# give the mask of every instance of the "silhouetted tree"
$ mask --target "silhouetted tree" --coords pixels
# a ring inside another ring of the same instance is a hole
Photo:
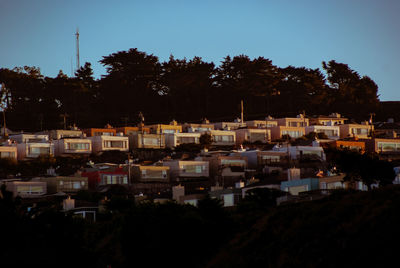
[[[149,55],[144,52],[139,51],[135,48],[127,51],[122,51],[106,56],[100,61],[106,68],[108,74],[101,79],[100,84],[102,115],[105,121],[116,124],[124,117],[135,118],[138,112],[141,111],[145,114],[148,122],[156,121],[158,116],[164,112],[159,105],[160,101],[159,88],[156,83],[159,79],[161,66],[156,56]]]
[[[226,57],[217,71],[216,80],[216,85],[221,94],[219,101],[221,106],[226,107],[224,111],[231,115],[238,114],[239,110],[237,107],[241,100],[244,100],[246,104],[245,109],[247,114],[264,114],[270,112],[269,107],[269,98],[273,95],[278,94],[277,86],[282,78],[279,68],[272,64],[271,60],[260,57],[252,60],[246,55],[232,57],[228,56]]]
[[[210,110],[215,100],[213,97],[213,77],[215,70],[214,64],[205,62],[199,57],[195,57],[188,61],[186,59],[180,60],[176,59],[171,55],[168,62],[164,62],[162,65],[162,70],[160,82],[160,95],[162,95],[167,102],[166,109],[171,119],[176,119],[184,121],[203,118],[211,115]]]
[[[278,86],[279,94],[274,99],[275,104],[274,108],[276,112],[280,112],[282,105],[289,114],[295,115],[303,111],[313,114],[322,114],[331,111],[326,107],[329,107],[330,100],[328,97],[328,88],[325,82],[325,78],[319,69],[309,69],[302,67],[297,68],[292,66],[281,69],[283,77]]]
[[[374,112],[377,110],[379,103],[377,92],[378,92],[378,86],[367,76],[360,77],[360,75],[355,71],[350,69],[347,64],[339,63],[333,60],[327,63],[322,61],[323,68],[327,73],[327,77],[330,87],[330,99],[332,98],[332,104],[336,109],[336,110],[354,118],[360,119],[364,119],[368,117],[369,113]]]
[[[381,185],[385,185],[392,184],[395,177],[395,174],[393,169],[393,165],[389,162],[379,159],[377,155],[369,154],[361,154],[358,152],[345,149],[335,149],[331,148],[326,150],[327,156],[327,160],[336,165],[339,171],[346,173],[345,179],[351,181],[362,181],[370,188],[371,184],[379,183]]]
[[[335,111],[357,120],[364,120],[379,108],[378,87],[372,79],[367,76],[362,77],[345,64],[332,61],[321,63],[326,75],[318,69],[289,66],[281,69],[272,64],[271,60],[261,57],[251,59],[245,55],[224,58],[220,66],[216,68],[213,62],[206,62],[199,57],[191,59],[176,59],[171,55],[169,60],[161,64],[156,56],[135,49],[131,49],[104,56],[100,62],[107,68],[107,73],[99,80],[94,79],[91,64],[87,63],[75,72],[75,77],[69,77],[60,71],[56,78],[44,77],[39,68],[26,66],[22,68],[0,69],[0,83],[4,83],[10,92],[7,105],[7,119],[11,129],[33,131],[63,127],[63,118],[67,117],[67,126],[75,124],[82,128],[103,126],[108,123],[117,126],[138,123],[137,115],[140,111],[146,115],[146,123],[167,122],[173,119],[183,122],[198,121],[205,117],[215,120],[230,120],[240,112],[240,101],[244,99],[246,119],[256,119],[270,114],[276,117],[296,115],[303,111],[309,114],[325,114]]]
[[[205,133],[201,135],[199,139],[200,145],[207,149],[211,146],[212,142],[213,142],[212,137],[210,134]]]

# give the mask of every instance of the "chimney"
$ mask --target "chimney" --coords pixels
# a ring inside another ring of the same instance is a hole
[[[298,168],[292,168],[287,170],[288,174],[288,181],[299,180],[300,178],[300,169]]]
[[[179,204],[180,197],[185,195],[185,187],[180,185],[172,187],[173,199],[174,200],[178,202]]]
[[[239,189],[244,187],[245,185],[243,181],[240,181],[235,183],[235,188]]]
[[[73,198],[72,200],[70,196],[68,196],[68,198],[64,200],[63,201],[63,208],[65,211],[70,210],[75,208],[75,201]]]
[[[208,124],[211,122],[206,118],[205,117],[202,121],[202,124]]]
[[[56,176],[56,173],[54,168],[53,167],[49,167],[51,168],[48,168],[46,172],[48,176],[49,175],[52,176]]]
[[[332,113],[328,116],[336,118],[341,118],[341,114],[337,113]]]
[[[269,120],[273,120],[273,116],[272,118],[269,114],[265,119],[266,121]]]

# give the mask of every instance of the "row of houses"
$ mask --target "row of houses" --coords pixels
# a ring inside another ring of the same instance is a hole
[[[70,130],[58,130],[44,131],[37,133],[23,133],[10,135],[10,140],[0,146],[0,156],[14,158],[20,160],[34,158],[40,155],[47,155],[64,156],[72,154],[84,154],[97,153],[109,150],[127,151],[137,148],[161,149],[166,148],[174,148],[182,144],[200,144],[200,138],[202,134],[210,134],[213,146],[238,146],[248,143],[268,143],[272,141],[278,141],[284,138],[298,138],[313,132],[325,134],[326,142],[333,142],[345,139],[362,140],[370,140],[374,126],[368,123],[358,124],[345,123],[346,119],[337,114],[323,117],[305,118],[302,114],[295,118],[282,118],[274,119],[269,117],[264,120],[225,122],[212,123],[205,121],[200,124],[185,123],[181,125],[174,121],[169,124],[140,125],[136,127],[128,127],[112,128],[109,124],[104,128],[91,128],[83,130],[74,129]],[[363,150],[367,149],[382,152],[398,148],[398,140],[393,138],[384,140],[366,141],[364,146],[357,144]]]
[[[173,184],[181,183],[194,184],[199,183],[208,186],[219,184],[226,187],[232,187],[236,182],[246,179],[256,172],[263,172],[263,168],[267,165],[278,166],[283,166],[287,164],[289,159],[296,160],[303,156],[313,154],[324,160],[325,156],[322,147],[308,146],[282,147],[276,146],[272,150],[266,151],[255,150],[249,151],[244,150],[203,152],[193,159],[189,160],[175,159],[167,158],[150,165],[126,163],[124,164],[99,164],[89,163],[90,166],[80,169],[78,178],[88,178],[82,185],[86,185],[84,189],[97,190],[102,187],[117,184],[127,186],[137,183],[148,184],[148,189],[152,188],[154,183],[159,184],[166,184],[163,186],[168,187]],[[50,173],[54,178],[55,171]],[[60,188],[59,191],[66,192]],[[68,185],[65,182],[61,185]],[[145,189],[147,185],[142,185]],[[64,179],[67,177],[59,177]]]
[[[15,179],[11,180],[4,180],[0,182],[6,185],[7,190],[11,191],[15,197],[30,198],[40,197],[46,195],[72,195],[77,193],[78,191],[119,184],[120,185],[138,184],[148,182],[158,182],[160,183],[170,181],[170,177],[179,178],[197,178],[206,177],[209,173],[207,162],[197,161],[173,161],[164,166],[142,166],[136,165],[132,167],[134,181],[130,183],[127,171],[120,167],[110,167],[110,164],[100,164],[92,170],[87,170],[74,176],[47,176],[35,177],[28,181],[24,181]],[[343,189],[351,189],[365,191],[369,188],[361,181],[344,181],[345,174],[330,174],[327,176],[301,178],[299,168],[292,168],[286,171],[287,179],[270,183],[258,183],[249,179],[245,185],[244,179],[237,180],[229,187],[225,187],[221,185],[217,184],[208,188],[208,191],[201,194],[188,193],[182,180],[179,184],[167,185],[172,192],[169,198],[183,204],[188,204],[197,205],[198,201],[208,194],[212,197],[221,199],[226,207],[235,205],[246,197],[247,192],[252,190],[261,188],[278,189],[289,194],[278,199],[278,203],[289,201],[304,193],[317,192],[320,196],[329,193],[330,190]],[[393,183],[400,184],[400,173],[399,168],[395,168],[396,176]],[[108,165],[108,169],[104,167]]]
[[[299,168],[292,168],[287,171],[287,180],[266,183],[255,180],[239,180],[231,187],[224,187],[217,184],[200,193],[188,193],[186,186],[181,183],[169,186],[170,194],[168,198],[161,196],[152,200],[156,202],[163,202],[173,200],[181,204],[188,204],[196,206],[206,195],[221,200],[224,207],[231,207],[236,205],[240,202],[252,191],[258,189],[275,189],[288,193],[276,199],[277,205],[287,202],[296,202],[319,199],[329,194],[331,190],[342,189],[352,189],[366,191],[368,187],[360,181],[350,182],[344,180],[345,174],[330,174],[326,176],[320,176],[305,178],[301,178]],[[34,207],[36,203],[35,199],[45,197],[52,201],[63,199],[62,206],[63,211],[96,222],[96,213],[100,211],[107,200],[107,197],[97,203],[87,203],[71,198],[77,191],[89,189],[94,182],[100,185],[123,184],[127,183],[126,173],[118,166],[119,171],[106,168],[110,164],[98,164],[95,168],[97,172],[86,170],[86,176],[82,173],[71,176],[52,176],[36,177],[29,181],[11,180],[1,181],[13,195],[29,199],[31,205],[28,209]],[[189,163],[182,164],[178,162],[166,166],[154,167],[135,166],[135,173],[134,177],[144,180],[157,178],[157,180],[161,178],[157,171],[161,171],[162,177],[168,177],[168,168],[174,166],[184,166],[182,173],[176,172],[177,176],[192,174],[196,173],[206,175],[207,171],[196,167],[188,167]],[[395,168],[396,176],[394,183],[400,184],[400,168]],[[144,196],[140,194],[135,196],[135,199],[143,200]],[[165,187],[160,186],[158,190],[162,191]],[[139,182],[136,182],[135,187],[139,187]]]
[[[301,168],[290,168],[285,171],[286,179],[280,180],[259,182],[258,180],[249,180],[245,182],[241,181],[235,183],[234,187],[225,188],[217,186],[211,188],[207,194],[211,197],[220,199],[225,207],[235,206],[245,198],[250,191],[257,189],[270,189],[279,190],[286,193],[276,199],[278,205],[288,202],[296,202],[316,200],[323,198],[331,193],[332,191],[341,189],[346,190],[367,191],[368,187],[364,182],[360,181],[345,180],[346,174],[330,172],[326,174],[319,172],[315,176],[309,177],[305,177],[301,176]],[[173,199],[182,204],[186,204],[197,205],[198,201],[204,198],[205,194],[193,194],[185,195],[184,186],[173,187],[174,194]],[[394,170],[395,176],[392,184],[400,185],[400,167],[395,167]],[[369,186],[375,188],[379,187],[379,182]]]
[[[74,186],[78,190],[100,190],[111,185],[134,186],[135,193],[145,192],[150,193],[158,192],[157,187],[166,189],[176,184],[182,184],[192,188],[201,187],[205,188],[217,185],[224,187],[232,187],[238,182],[250,179],[256,174],[270,174],[275,171],[281,172],[285,168],[291,164],[297,164],[303,159],[313,159],[323,163],[326,159],[324,150],[317,142],[311,146],[276,145],[270,150],[239,150],[202,152],[193,159],[172,159],[168,156],[162,160],[152,164],[135,164],[131,163],[117,164],[100,164],[88,163],[88,167],[82,167],[78,172],[77,179],[80,183],[65,182],[73,177],[55,176],[55,170],[40,180],[47,182],[52,181],[63,186],[54,191],[66,192],[66,185]],[[37,181],[38,177],[31,180]],[[157,185],[155,191],[153,185]],[[19,190],[14,194],[20,194]]]
[[[328,176],[303,178],[300,177],[300,169],[292,168],[287,171],[287,180],[277,181],[270,183],[261,183],[257,181],[253,182],[249,181],[246,183],[241,181],[236,183],[234,187],[225,188],[218,186],[213,187],[205,194],[185,194],[185,187],[181,185],[173,187],[173,199],[179,203],[184,204],[190,204],[196,206],[199,201],[204,198],[206,194],[213,198],[217,198],[221,200],[224,207],[229,207],[234,206],[241,202],[247,195],[250,191],[257,189],[267,189],[280,190],[287,193],[276,199],[278,205],[287,202],[294,202],[319,199],[331,193],[331,191],[341,189],[351,189],[361,191],[367,191],[368,187],[361,181],[348,181],[344,180],[345,174],[332,174]],[[399,181],[399,176],[398,174],[394,182]],[[378,187],[378,185],[372,185],[372,187]]]
[[[189,133],[181,133],[179,134],[173,134],[157,135],[153,141],[149,141],[150,138],[141,134],[128,136],[99,136],[80,138],[64,138],[57,140],[49,140],[47,135],[31,134],[17,134],[10,137],[12,140],[5,141],[0,148],[0,158],[9,158],[21,160],[36,158],[41,155],[64,156],[79,154],[86,154],[97,153],[110,150],[116,150],[126,152],[130,151],[129,144],[135,144],[144,145],[142,146],[133,146],[133,148],[160,148],[156,143],[162,140],[162,145],[164,145],[164,138],[174,139],[174,144],[193,143],[199,143],[201,133],[193,133],[197,136],[191,138],[187,137],[182,138],[182,136]],[[366,139],[327,140],[320,140],[319,143],[323,145],[331,145],[338,148],[347,148],[363,152],[374,152],[383,155],[391,155],[400,153],[400,139],[374,138]],[[226,144],[217,140],[215,144],[219,145]],[[231,135],[230,133],[226,134],[219,131],[219,135]],[[286,147],[283,147],[279,150],[284,151]],[[160,147],[165,148],[165,145]]]
[[[245,172],[248,166],[247,157],[226,155],[227,153],[204,155],[192,160],[178,160],[168,159],[150,165],[130,164],[119,164],[103,163],[99,164],[89,163],[89,166],[81,168],[75,176],[56,176],[54,169],[47,176],[33,178],[23,181],[16,179],[9,180],[9,183],[18,185],[22,183],[25,187],[28,183],[38,184],[37,181],[49,183],[54,183],[57,187],[50,193],[65,192],[69,193],[81,190],[90,190],[99,191],[112,185],[132,186],[136,184],[147,184],[149,189],[153,188],[154,184],[164,184],[165,187],[169,187],[173,184],[190,182],[189,183],[205,182],[208,185],[215,183],[215,178],[220,175],[226,180],[226,184],[229,184],[230,179],[234,182],[245,178]],[[47,193],[47,191],[34,191],[39,195]],[[21,195],[21,191],[15,190],[14,195]],[[140,193],[139,189],[136,193]],[[76,183],[71,182],[76,180]],[[9,186],[13,189],[16,188]]]
[[[311,155],[322,161],[326,160],[325,155],[322,147],[318,146],[276,146],[271,150],[266,151],[254,150],[223,151],[203,152],[193,159],[187,160],[166,158],[151,165],[137,164],[115,164],[103,163],[99,164],[89,163],[87,167],[83,167],[73,176],[57,176],[54,170],[49,170],[48,175],[34,177],[29,180],[15,179],[3,180],[1,181],[13,195],[32,200],[46,196],[71,196],[82,190],[105,192],[112,186],[116,185],[123,186],[136,196],[153,196],[153,201],[160,202],[174,199],[177,203],[194,205],[206,195],[220,199],[225,207],[234,206],[244,198],[250,190],[262,188],[276,189],[289,193],[277,199],[279,203],[302,200],[311,200],[328,194],[330,190],[341,189],[367,190],[367,186],[360,181],[350,182],[344,180],[345,174],[333,174],[329,172],[319,172],[311,176],[303,176],[301,166],[296,161]],[[255,179],[253,175],[261,173],[271,174],[271,170],[281,172],[280,176],[264,180]],[[400,183],[400,169],[396,168],[396,177],[394,183]],[[291,161],[300,167],[286,169]],[[75,213],[95,213],[92,211],[77,211]],[[74,202],[69,199],[65,202],[69,203]]]
[[[179,203],[196,205],[206,195],[222,200],[224,207],[236,206],[252,189],[266,188],[281,190],[288,194],[279,198],[278,203],[307,198],[318,198],[331,190],[340,188],[347,189],[366,190],[366,186],[361,182],[348,182],[344,180],[344,174],[335,174],[317,169],[326,167],[324,147],[329,146],[352,149],[362,152],[376,152],[383,156],[392,157],[400,152],[400,139],[390,132],[384,132],[374,135],[374,126],[367,123],[360,124],[346,123],[346,119],[337,114],[323,117],[307,118],[301,115],[294,118],[268,118],[262,120],[209,123],[179,125],[174,121],[169,124],[140,125],[136,127],[114,128],[108,125],[102,128],[41,131],[37,133],[14,133],[0,147],[0,156],[22,160],[34,158],[43,155],[63,156],[104,152],[108,150],[117,150],[125,152],[137,148],[173,148],[182,144],[200,144],[201,134],[210,134],[215,150],[203,151],[195,156],[183,156],[173,160],[174,153],[156,162],[110,164],[89,162],[86,166],[79,168],[74,176],[58,176],[55,169],[50,169],[48,174],[27,179],[20,179],[16,176],[0,181],[13,195],[23,197],[25,202],[37,203],[39,199],[63,197],[64,210],[68,210],[81,215],[92,215],[94,219],[99,206],[78,205],[71,197],[83,190],[105,193],[114,186],[121,186],[137,199],[149,197],[156,202],[174,200]],[[324,134],[324,138],[315,140],[307,144],[290,144],[290,138],[297,138],[312,132]],[[258,149],[235,149],[252,143],[267,145],[257,147],[247,146]],[[395,184],[400,182],[400,169],[396,168]],[[222,147],[217,145],[230,145]]]

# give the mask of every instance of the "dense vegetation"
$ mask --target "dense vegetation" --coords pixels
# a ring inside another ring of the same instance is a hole
[[[0,226],[3,231],[2,238],[2,249],[0,253],[1,263],[7,267],[39,266],[44,267],[108,267],[134,267],[139,266],[154,267],[171,264],[177,267],[203,267],[207,260],[212,257],[222,243],[227,241],[233,229],[228,213],[223,210],[218,200],[205,199],[199,203],[198,207],[178,205],[174,203],[160,204],[147,203],[137,204],[116,189],[111,190],[107,194],[110,199],[106,206],[106,211],[98,215],[96,224],[58,212],[59,206],[53,199],[51,203],[46,204],[42,201],[36,206],[27,211],[27,206],[19,200],[13,201],[9,193],[3,190],[0,200],[0,212],[2,219]],[[78,198],[92,195],[85,193],[79,193]]]
[[[338,192],[323,200],[287,205],[275,206],[274,198],[281,194],[266,189],[253,193],[235,210],[225,211],[217,200],[206,199],[199,203],[199,207],[183,206],[172,203],[163,204],[135,203],[114,191],[104,213],[99,214],[97,223],[87,222],[58,212],[53,205],[38,205],[27,212],[26,205],[19,200],[12,200],[10,194],[2,189],[0,204],[2,239],[2,249],[0,253],[2,264],[8,267],[34,266],[49,267],[134,267],[138,266],[155,267],[160,266],[187,267],[360,267],[387,267],[396,260],[400,235],[398,226],[400,222],[400,188],[392,186],[367,192]]]
[[[351,182],[361,181],[370,188],[372,184],[379,183],[380,186],[384,186],[392,183],[396,175],[393,168],[398,165],[398,161],[391,161],[391,162],[379,159],[379,155],[374,153],[364,153],[362,154],[353,150],[345,149],[327,148],[325,151],[327,158],[327,162],[329,163],[328,168],[334,168],[336,172],[347,174],[344,179]]]
[[[379,108],[378,87],[369,76],[361,76],[345,64],[332,61],[322,63],[322,70],[290,66],[283,69],[273,65],[271,60],[261,57],[252,59],[244,55],[225,57],[220,66],[204,61],[198,57],[191,59],[175,59],[172,55],[167,62],[159,62],[158,57],[133,49],[105,56],[100,62],[107,68],[107,74],[100,79],[94,79],[91,64],[87,63],[77,71],[75,77],[68,77],[60,71],[56,78],[44,77],[36,67],[29,67],[9,69],[0,69],[0,79],[2,100],[7,112],[8,126],[13,129],[36,130],[61,128],[65,117],[68,126],[74,124],[83,127],[103,126],[107,123],[117,126],[137,123],[139,111],[143,113],[147,123],[168,122],[173,119],[180,121],[194,122],[206,117],[212,120],[231,120],[232,116],[239,115],[240,107],[240,100],[244,100],[246,119],[262,118],[267,115],[278,116],[294,116],[304,111],[308,115],[338,112],[355,119],[368,119],[371,112],[377,112]]]

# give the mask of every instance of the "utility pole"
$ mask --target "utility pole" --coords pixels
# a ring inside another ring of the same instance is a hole
[[[128,151],[127,155],[127,159],[128,158],[126,162],[128,166],[128,186],[132,185],[131,184],[131,163],[130,154]]]
[[[76,58],[77,62],[77,69],[78,71],[80,67],[79,46],[79,29],[77,28],[75,36],[76,36],[76,54],[77,60]]]
[[[242,107],[244,107],[243,102],[243,100],[241,100],[241,127],[245,126],[244,125],[243,123],[244,117],[244,111],[243,113],[244,108]]]
[[[370,134],[372,138],[373,136],[374,138],[373,125],[373,116],[375,116],[375,113],[370,113],[370,118],[369,122],[371,126]]]
[[[141,133],[142,147],[144,148],[144,121],[145,120],[142,112],[140,111],[138,116],[139,116],[140,121],[139,126],[139,131],[141,131]]]
[[[66,119],[69,115],[68,114],[64,112],[64,114],[62,114],[59,116],[63,118],[63,122],[64,130],[66,129]]]
[[[162,147],[162,127],[160,123],[159,125],[159,134],[160,134],[159,138],[160,150]]]

